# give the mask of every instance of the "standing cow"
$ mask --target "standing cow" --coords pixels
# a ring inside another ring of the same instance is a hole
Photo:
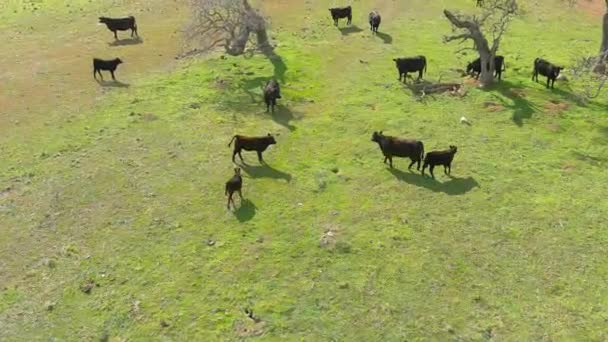
[[[351,6],[348,6],[344,7],[330,8],[329,10],[334,21],[334,25],[338,27],[338,20],[342,18],[347,18],[347,25],[350,25],[352,20],[352,10]]]
[[[555,81],[559,75],[561,70],[565,68],[557,66],[545,60],[540,58],[536,58],[534,62],[534,68],[533,73],[532,80],[538,82],[538,74],[548,77],[547,78],[546,88],[549,88],[549,84],[553,90]]]
[[[234,148],[232,157],[232,161],[235,162],[235,157],[238,153],[240,160],[244,163],[241,153],[242,150],[251,151],[256,151],[258,156],[259,162],[264,163],[263,159],[262,154],[270,145],[277,144],[275,139],[269,132],[267,136],[255,137],[251,137],[239,135],[235,135],[230,142],[228,146],[230,147],[234,140]]]
[[[440,165],[444,165],[444,173],[448,176],[451,172],[451,164],[457,151],[457,146],[450,145],[448,150],[438,151],[433,151],[426,154],[424,161],[424,165],[422,169],[422,174],[424,177],[424,172],[428,165],[430,167],[429,171],[433,179],[435,178],[433,171],[435,166]]]
[[[118,39],[117,31],[122,31],[131,30],[131,38],[135,35],[138,36],[136,20],[133,16],[130,16],[125,18],[117,18],[99,17],[99,23],[105,24],[109,30],[113,32],[115,39]]]
[[[369,14],[369,18],[370,30],[375,33],[377,33],[381,22],[381,18],[380,14],[376,11],[375,10],[370,13]]]
[[[232,203],[234,208],[236,208],[233,197],[234,192],[238,193],[242,203],[243,199],[242,192],[242,184],[243,182],[240,168],[234,168],[235,174],[230,180],[226,182],[225,187],[225,195],[228,196],[227,207],[230,210],[230,203]]]
[[[421,162],[424,157],[424,146],[421,141],[410,139],[405,139],[384,135],[382,131],[378,132],[374,132],[370,141],[377,142],[384,156],[384,163],[389,162],[390,168],[393,168],[392,160],[393,156],[410,158],[411,162],[407,169],[411,169],[414,163],[417,163],[417,170],[420,170]]]
[[[472,62],[468,63],[466,70],[467,74],[475,75],[475,79],[479,78],[481,71],[481,62],[480,58],[478,58]],[[498,77],[499,80],[501,80],[502,72],[506,70],[506,66],[504,62],[504,57],[499,55],[494,57],[495,72],[494,77]]]
[[[264,100],[266,104],[267,108],[266,112],[268,112],[272,106],[272,111],[274,114],[276,104],[276,100],[281,98],[280,89],[279,83],[275,79],[269,80],[264,88]]]
[[[410,72],[418,72],[419,74],[418,79],[422,79],[423,72],[426,72],[427,64],[425,56],[419,55],[420,56],[401,58],[396,58],[392,60],[396,63],[399,75],[399,80],[400,82],[403,74],[403,82],[406,83],[407,73]]]
[[[105,60],[94,58],[93,61],[94,78],[97,79],[97,72],[103,81],[103,77],[101,71],[103,70],[110,71],[113,80],[116,80],[114,73],[119,64],[121,64],[124,62],[120,58],[116,58],[112,60]]]

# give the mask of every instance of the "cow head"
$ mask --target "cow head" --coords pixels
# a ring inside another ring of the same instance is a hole
[[[559,76],[560,72],[565,68],[560,66],[555,66],[554,69],[554,75],[555,77]]]
[[[235,174],[236,176],[240,176],[241,174],[241,169],[239,168],[234,168]]]
[[[99,23],[106,23],[106,22],[108,18],[106,17],[99,17]]]
[[[375,142],[380,143],[381,140],[383,136],[383,132],[382,131],[378,132],[374,131],[372,135],[371,141]]]
[[[267,135],[267,141],[269,145],[276,144],[276,141],[274,137],[269,133]]]
[[[120,58],[116,58],[115,61],[117,65],[120,64],[124,63],[123,62]]]
[[[449,147],[451,152],[454,154],[457,152],[457,147],[453,145],[450,145]]]

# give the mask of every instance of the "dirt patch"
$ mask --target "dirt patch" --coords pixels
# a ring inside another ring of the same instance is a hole
[[[606,10],[604,1],[600,0],[579,0],[577,3],[577,7],[584,12],[592,16],[599,17],[603,16]]]
[[[235,331],[238,336],[243,338],[248,337],[255,337],[263,335],[265,331],[265,323],[261,321],[259,322],[255,322],[251,321],[247,322],[240,321],[235,324]]]
[[[484,102],[483,107],[484,105],[485,110],[489,112],[496,112],[504,110],[504,106],[494,102]]]
[[[465,78],[463,81],[464,84],[467,85],[477,86],[479,84],[478,80],[472,77],[467,77],[469,78]]]
[[[551,123],[553,124],[549,124],[546,126],[548,130],[554,133],[558,133],[561,129],[561,127],[560,125],[556,123]]]
[[[527,96],[524,89],[510,89],[508,92],[510,97],[519,98],[526,98]]]
[[[11,186],[5,188],[1,190],[0,191],[0,199],[6,198],[14,192],[14,190]]]
[[[555,100],[550,100],[552,101],[547,102],[544,106],[548,113],[552,115],[558,115],[569,108],[569,104]]]
[[[575,172],[577,170],[577,166],[575,164],[569,163],[567,163],[563,165],[562,168],[563,171],[569,173]]]

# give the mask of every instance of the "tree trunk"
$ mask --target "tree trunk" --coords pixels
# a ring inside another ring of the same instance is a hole
[[[596,64],[593,68],[593,72],[599,74],[606,74],[606,62],[608,51],[608,0],[606,0],[606,11],[603,16],[602,33],[602,39],[599,56],[598,60]]]

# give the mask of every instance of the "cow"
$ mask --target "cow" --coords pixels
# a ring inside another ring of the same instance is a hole
[[[352,10],[351,6],[348,6],[344,7],[330,8],[329,10],[334,21],[334,25],[338,27],[338,20],[342,18],[347,18],[347,25],[350,25],[352,20]]]
[[[405,139],[384,135],[382,131],[378,132],[374,131],[372,136],[371,141],[378,143],[378,144],[384,156],[384,163],[389,162],[390,168],[393,168],[392,156],[410,158],[411,162],[407,169],[411,169],[414,163],[417,163],[417,170],[420,170],[421,162],[424,157],[424,146],[421,141],[410,139]]]
[[[369,18],[370,30],[375,33],[377,33],[381,22],[381,18],[380,14],[376,11],[375,10],[369,13]]]
[[[94,58],[93,63],[94,77],[96,80],[97,72],[103,81],[103,77],[101,71],[103,70],[110,71],[113,80],[116,80],[114,73],[119,64],[121,64],[124,62],[120,58],[116,58],[112,60],[105,60]]]
[[[230,209],[230,204],[231,202],[236,210],[236,206],[234,202],[233,196],[234,192],[238,192],[241,202],[243,201],[242,190],[242,184],[243,182],[241,174],[241,168],[234,168],[235,173],[234,176],[226,182],[225,187],[225,195],[228,196],[227,209]]]
[[[457,151],[457,146],[450,145],[448,150],[436,151],[428,152],[424,160],[424,164],[422,170],[422,175],[424,176],[425,169],[429,166],[429,170],[432,177],[434,179],[434,175],[433,170],[436,165],[444,165],[444,173],[448,176],[451,172],[451,164],[455,155]]]
[[[118,39],[117,31],[122,31],[131,30],[131,38],[135,35],[138,37],[137,27],[135,18],[132,16],[124,18],[117,18],[99,17],[99,23],[105,24],[109,30],[113,32],[115,39]]]
[[[241,161],[245,163],[241,154],[241,150],[252,151],[256,151],[258,156],[259,162],[264,164],[262,153],[271,145],[277,144],[275,139],[269,132],[267,136],[255,137],[251,137],[239,135],[234,135],[228,146],[229,148],[234,140],[234,148],[232,157],[232,161],[235,162],[235,157],[237,153]]]
[[[396,63],[399,75],[399,82],[403,74],[403,82],[406,83],[407,73],[410,72],[419,72],[418,79],[422,79],[423,71],[426,72],[427,64],[425,56],[419,55],[420,56],[401,58],[396,58],[392,60]]]
[[[483,5],[483,0],[476,0],[476,7],[482,7]]]
[[[565,68],[555,65],[545,60],[540,58],[536,58],[534,62],[534,68],[533,73],[532,80],[538,82],[538,74],[548,77],[547,78],[546,88],[549,88],[550,82],[553,90],[555,81],[559,75],[561,70]]]
[[[480,58],[478,58],[472,62],[468,63],[466,70],[467,74],[475,75],[475,79],[478,79],[481,72],[481,62]],[[494,77],[498,77],[499,80],[501,80],[502,72],[506,70],[506,66],[504,62],[504,57],[499,55],[494,57],[495,71]]]
[[[267,107],[266,112],[268,112],[271,106],[273,114],[275,109],[276,104],[276,100],[281,98],[280,89],[279,83],[275,79],[269,80],[264,88],[264,100]]]

